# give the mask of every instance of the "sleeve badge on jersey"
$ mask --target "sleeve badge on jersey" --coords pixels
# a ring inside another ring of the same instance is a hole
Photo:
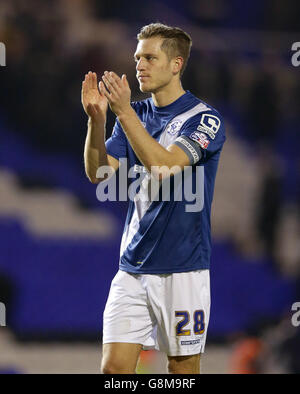
[[[196,130],[198,130],[209,135],[212,139],[215,139],[215,136],[218,131],[220,127],[221,123],[220,119],[217,116],[208,114],[203,114],[201,118],[200,123]]]
[[[203,149],[207,149],[208,146],[210,142],[206,135],[197,131],[195,131],[188,137],[191,139],[197,142]]]

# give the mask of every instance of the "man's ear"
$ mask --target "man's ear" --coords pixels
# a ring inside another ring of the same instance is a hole
[[[173,59],[173,70],[174,74],[175,74],[179,73],[183,66],[183,58],[181,56],[177,56],[177,57]]]

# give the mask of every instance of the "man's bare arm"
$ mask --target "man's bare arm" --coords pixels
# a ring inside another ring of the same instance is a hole
[[[105,72],[103,79],[106,85],[100,81],[99,86],[100,91],[108,100],[111,110],[116,114],[123,129],[132,148],[141,162],[152,175],[160,179],[168,177],[172,168],[176,167],[177,171],[182,171],[184,167],[189,165],[190,161],[188,155],[180,148],[173,144],[166,148],[159,144],[145,129],[130,104],[130,99],[131,91],[125,75],[120,79],[114,72]],[[109,91],[105,88],[108,87]]]
[[[96,176],[98,168],[104,166],[109,166],[113,167],[113,171],[117,170],[119,166],[119,161],[113,157],[107,154],[105,144],[105,125],[102,123],[98,123],[89,118],[88,122],[88,126],[87,133],[84,150],[84,155],[85,171],[87,176],[92,183],[96,184],[102,181],[107,178],[97,178]]]

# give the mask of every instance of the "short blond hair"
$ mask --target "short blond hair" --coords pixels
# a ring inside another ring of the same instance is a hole
[[[170,60],[178,56],[183,57],[183,65],[180,71],[180,75],[181,77],[186,67],[187,63],[189,57],[192,44],[192,40],[189,34],[188,34],[181,29],[177,27],[173,27],[169,26],[159,23],[151,23],[151,24],[144,26],[137,35],[137,39],[140,40],[146,39],[154,37],[161,37],[163,40],[161,48],[167,55]]]

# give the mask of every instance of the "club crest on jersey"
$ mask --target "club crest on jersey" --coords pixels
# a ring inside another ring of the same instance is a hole
[[[174,135],[179,132],[180,129],[182,124],[182,121],[179,120],[175,120],[177,121],[172,122],[167,126],[166,130],[168,134],[173,135]]]
[[[203,114],[201,118],[200,123],[196,130],[198,130],[209,135],[212,139],[215,139],[215,136],[218,131],[221,124],[220,120],[217,116],[208,114]]]
[[[208,146],[210,142],[205,134],[201,132],[195,131],[188,137],[191,139],[197,142],[203,149],[207,149]]]

